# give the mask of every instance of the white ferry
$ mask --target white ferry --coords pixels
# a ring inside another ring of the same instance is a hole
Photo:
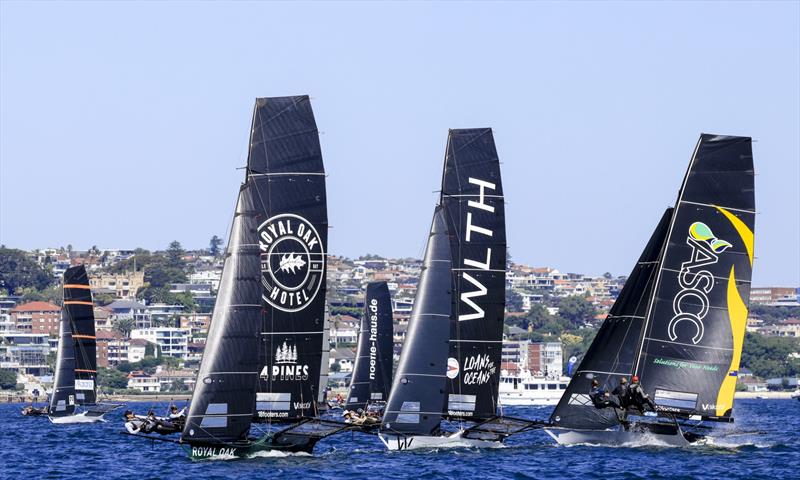
[[[559,401],[567,388],[570,378],[565,376],[545,376],[539,372],[533,374],[528,371],[522,371],[513,375],[504,370],[501,373],[499,388],[499,403],[503,406],[537,406],[556,405]]]

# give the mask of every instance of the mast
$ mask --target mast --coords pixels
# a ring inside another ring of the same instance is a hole
[[[592,380],[597,379],[606,390],[612,390],[619,382],[620,378],[630,376],[636,356],[649,297],[653,288],[658,262],[672,217],[673,209],[667,208],[629,276],[623,288],[574,374],[565,392],[550,418],[552,424],[567,428],[591,428],[604,429],[620,423],[617,414],[613,409],[596,409],[589,396]]]
[[[645,324],[634,371],[660,410],[682,415],[700,415],[704,417],[730,417],[745,331],[752,269],[755,213],[753,160],[751,138],[702,134],[698,142],[680,191],[646,315]]]
[[[451,265],[448,235],[442,206],[438,206],[434,213],[416,297],[413,305],[404,347],[402,351],[383,418],[382,430],[411,434],[431,435],[439,429],[445,404],[446,375],[448,352],[447,347],[450,336],[451,292]]]
[[[305,413],[311,414],[320,375],[325,288],[324,251],[327,239],[327,222],[323,170],[316,127],[307,95],[298,97],[257,98],[254,110],[246,177],[240,189],[225,258],[221,280],[205,350],[182,440],[192,443],[230,442],[247,438],[253,420],[290,419]],[[276,362],[276,348],[283,345],[279,357]]]
[[[392,312],[390,295],[386,282],[370,282],[366,287],[365,308],[361,320],[356,358],[346,404],[346,409],[364,409],[372,402],[384,402],[388,397],[392,376],[393,339]]]
[[[491,128],[449,130],[440,201],[448,230],[452,264],[452,302],[450,316],[451,333],[449,347],[446,415],[450,417],[479,420],[496,416],[500,370],[505,302],[506,239],[503,191],[498,157]]]

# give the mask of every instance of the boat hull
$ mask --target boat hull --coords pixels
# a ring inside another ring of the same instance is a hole
[[[54,424],[73,424],[94,423],[104,421],[103,415],[87,415],[87,412],[82,412],[74,415],[60,416],[56,417],[48,416],[49,420]]]
[[[467,438],[463,438],[463,430],[449,435],[444,436],[427,436],[409,435],[409,436],[389,434],[379,434],[379,438],[389,451],[417,450],[424,449],[459,448],[497,448],[502,446],[502,442]]]
[[[278,437],[266,437],[256,440],[244,442],[224,443],[215,444],[207,443],[193,445],[189,444],[182,445],[192,460],[247,458],[255,456],[263,452],[281,452],[289,454],[300,453],[310,454],[319,439],[312,437],[300,435],[282,435]]]
[[[615,429],[599,430],[585,430],[558,428],[545,428],[545,432],[560,445],[568,445],[583,444],[617,446],[642,446],[646,445],[682,447],[703,442],[705,438],[697,435],[684,433],[681,429],[676,427],[668,428],[660,428],[656,430],[645,428],[633,428],[625,429],[620,427]]]

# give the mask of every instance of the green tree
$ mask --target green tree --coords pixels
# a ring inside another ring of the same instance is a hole
[[[54,279],[50,273],[42,267],[24,251],[16,249],[0,248],[0,287],[16,294],[20,289],[31,288],[38,290],[43,290],[54,283]]]
[[[135,325],[133,318],[123,317],[115,320],[112,324],[112,328],[119,333],[125,337],[128,338]]]
[[[12,370],[4,369],[0,369],[0,389],[7,389],[5,390],[15,389],[17,384],[17,374]]]
[[[594,318],[597,313],[595,307],[585,297],[579,296],[568,296],[559,300],[558,305],[559,309],[558,316],[565,320],[570,327],[578,328],[584,324],[593,322]]]
[[[800,350],[800,343],[797,339],[784,337],[771,337],[749,332],[745,336],[741,362],[742,367],[749,368],[756,377],[768,378],[790,376],[800,374],[800,360],[792,358],[789,355]]]
[[[128,381],[126,373],[120,370],[101,367],[98,370],[98,375],[97,380],[98,386],[110,389],[122,389],[127,388],[127,383]]]
[[[96,304],[102,306],[107,305],[115,301],[117,299],[114,295],[107,293],[98,293],[93,295],[93,299]]]
[[[219,256],[220,252],[220,247],[223,242],[221,238],[214,234],[210,240],[209,247],[209,254],[215,257]]]
[[[166,252],[167,264],[169,267],[181,269],[185,267],[185,263],[183,257],[186,253],[179,241],[172,241],[169,246]]]
[[[63,295],[61,286],[57,284],[53,284],[44,289],[40,290],[32,287],[23,288],[16,293],[21,294],[23,302],[42,301],[53,303],[59,305],[61,304]]]

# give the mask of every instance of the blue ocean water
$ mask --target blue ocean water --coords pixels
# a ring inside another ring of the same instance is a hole
[[[760,433],[731,436],[725,439],[725,445],[676,448],[649,446],[617,448],[593,446],[556,446],[545,433],[537,431],[510,438],[503,449],[460,449],[419,452],[387,452],[377,438],[362,434],[346,433],[330,437],[318,443],[313,456],[295,455],[240,460],[190,461],[182,449],[174,444],[148,441],[124,435],[120,411],[112,412],[105,424],[53,425],[45,418],[21,417],[19,404],[0,404],[0,453],[0,479],[55,479],[87,478],[186,479],[246,478],[337,479],[470,479],[647,478],[791,479],[800,477],[800,402],[789,400],[741,400],[736,405],[736,431]],[[529,418],[545,418],[552,408],[506,408],[507,415]],[[155,404],[131,404],[129,408],[142,413]],[[158,412],[165,410],[165,404],[156,404]]]

